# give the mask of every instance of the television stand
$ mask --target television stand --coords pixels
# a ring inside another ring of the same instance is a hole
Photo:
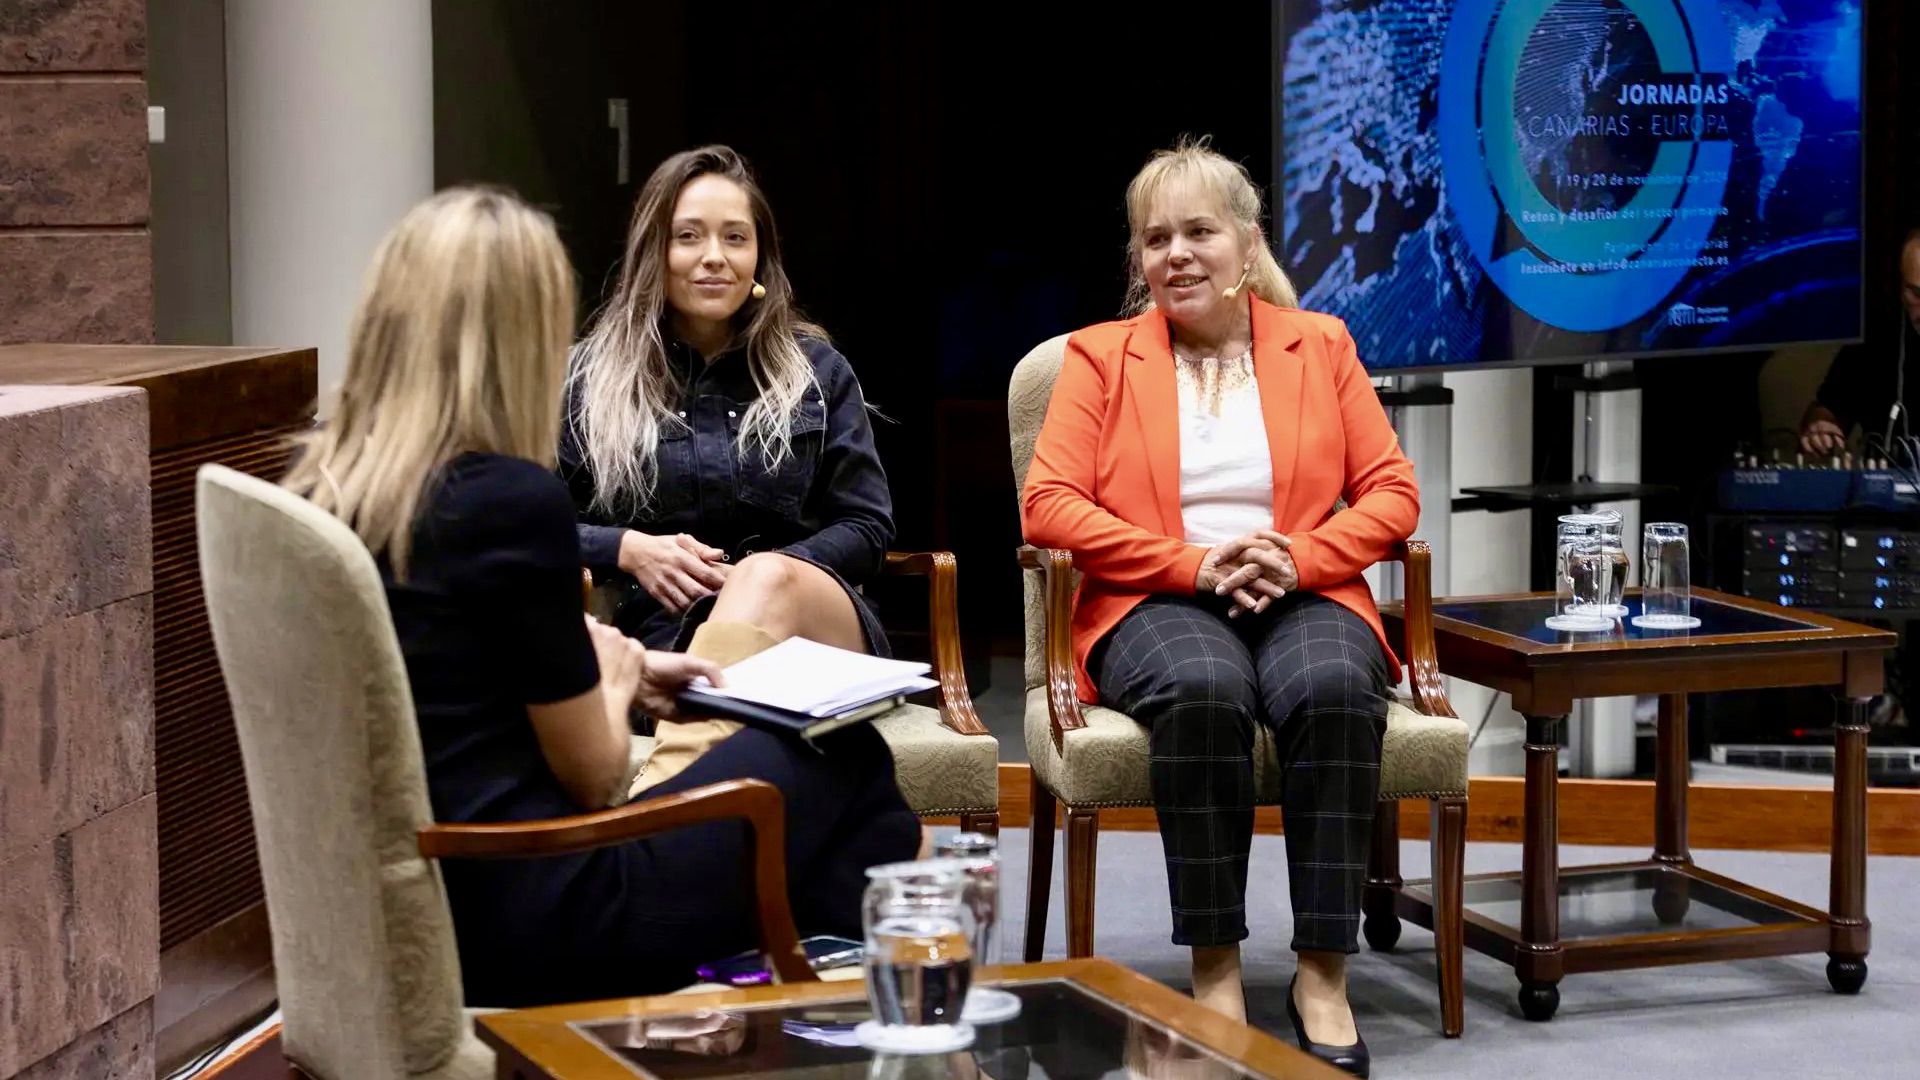
[[[1461,488],[1462,496],[1452,500],[1451,509],[1456,512],[1479,510],[1496,513],[1555,506],[1588,507],[1602,503],[1630,501],[1676,493],[1678,489],[1670,485],[1629,482],[1564,481],[1533,484]]]
[[[1375,377],[1376,393],[1408,459],[1413,462],[1421,486],[1430,490],[1451,491],[1451,417],[1455,391],[1446,386],[1437,371]],[[1432,553],[1430,582],[1433,595],[1446,595],[1450,588],[1451,532],[1451,507],[1441,500],[1424,500],[1414,535],[1428,543]],[[1382,601],[1404,597],[1403,568],[1397,561],[1380,564],[1377,594]]]

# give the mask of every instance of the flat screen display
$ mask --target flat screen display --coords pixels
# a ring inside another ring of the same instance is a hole
[[[1467,368],[1755,348],[1791,343],[1858,340],[1861,326],[1862,0],[1276,0],[1275,221],[1281,259],[1300,288],[1302,306],[1345,318],[1370,369]]]

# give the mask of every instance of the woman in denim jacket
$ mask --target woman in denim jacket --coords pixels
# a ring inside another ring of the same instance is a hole
[[[769,206],[743,159],[728,147],[708,146],[674,155],[657,168],[639,195],[616,292],[574,351],[559,458],[578,510],[582,556],[598,578],[627,586],[613,623],[650,647],[682,649],[727,665],[793,635],[882,656],[890,654],[883,629],[857,588],[878,572],[893,534],[890,496],[858,380],[822,330],[802,320],[795,308]],[[668,779],[738,726],[713,720],[664,724],[636,791]]]

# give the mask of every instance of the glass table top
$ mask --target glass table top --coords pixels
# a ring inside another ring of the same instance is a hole
[[[1557,631],[1545,625],[1545,620],[1555,612],[1556,600],[1552,595],[1510,599],[1434,603],[1436,618],[1452,619],[1542,644],[1569,644],[1673,640],[1709,636],[1823,630],[1818,624],[1752,610],[1697,595],[1691,599],[1690,611],[1702,624],[1688,630],[1649,630],[1632,625],[1631,618],[1642,613],[1641,596],[1629,593],[1624,600],[1629,615],[1615,620],[1607,630],[1584,632]]]
[[[807,1080],[866,1080],[870,1077],[897,1077],[903,1080],[1102,1080],[1108,1078],[1175,1075],[1220,1080],[1238,1080],[1255,1075],[1144,1016],[1064,978],[998,984],[1022,998],[1022,1013],[1012,1021],[979,1027],[973,1047],[953,1054],[910,1057],[877,1054],[853,1042],[853,1026],[872,1016],[864,997],[852,1001],[689,1011],[681,1015],[576,1023],[574,1028],[644,1076],[665,1080],[735,1076]]]
[[[1560,872],[1560,939],[1564,941],[1672,931],[1700,931],[1805,922],[1797,915],[1674,870],[1651,868],[1625,869],[1573,869]],[[1510,927],[1520,927],[1524,900],[1519,879],[1466,881],[1463,896],[1464,906],[1470,911]]]

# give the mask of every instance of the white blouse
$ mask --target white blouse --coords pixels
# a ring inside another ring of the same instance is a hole
[[[1186,541],[1210,546],[1273,525],[1273,475],[1266,427],[1250,351],[1232,359],[1175,357],[1180,425],[1180,494]]]

